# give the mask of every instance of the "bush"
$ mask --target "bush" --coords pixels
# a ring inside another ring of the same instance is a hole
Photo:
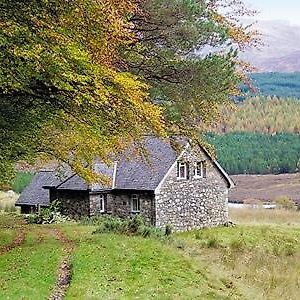
[[[9,212],[14,212],[19,211],[19,207],[18,209],[15,205],[16,199],[17,201],[18,196],[17,194],[10,190],[11,191],[4,192],[0,191],[0,211]]]
[[[71,221],[70,217],[65,216],[60,213],[60,203],[57,199],[50,204],[49,208],[43,208],[36,214],[30,214],[25,216],[26,219],[29,224],[46,224],[59,223],[63,223]]]
[[[275,202],[278,208],[281,208],[289,210],[296,210],[297,208],[294,202],[289,197],[285,196],[280,196],[282,197],[277,197],[275,200]]]
[[[92,233],[96,234],[107,233],[114,233],[130,235],[134,235],[146,237],[162,237],[170,234],[166,232],[165,233],[161,230],[152,226],[147,226],[144,222],[143,218],[140,216],[136,216],[132,218],[124,219],[118,218],[116,217],[104,216],[102,217],[96,217],[90,220],[84,219],[82,224],[92,224],[92,222],[98,226],[100,226]]]

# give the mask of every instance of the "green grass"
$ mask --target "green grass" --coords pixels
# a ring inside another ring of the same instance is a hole
[[[209,281],[200,265],[195,265],[192,259],[185,256],[183,252],[171,245],[166,245],[157,240],[111,234],[91,235],[92,228],[80,227],[73,232],[74,227],[65,228],[70,237],[78,243],[73,260],[73,278],[66,299],[147,299],[151,298],[158,299],[224,299],[225,295],[219,291],[219,286],[210,285]],[[81,234],[77,235],[79,230]]]
[[[50,296],[51,290],[55,283],[57,274],[57,270],[62,250],[60,245],[57,241],[50,237],[41,243],[37,242],[37,238],[34,234],[30,233],[26,242],[22,247],[15,249],[1,257],[0,266],[0,281],[1,297],[9,299],[46,299]]]
[[[1,228],[0,235],[0,249],[3,246],[7,245],[12,242],[16,235],[15,230],[11,229]]]
[[[237,227],[207,229],[173,235],[170,239],[157,239],[108,233],[92,234],[96,227],[76,224],[58,226],[76,244],[71,257],[72,267],[72,280],[65,299],[240,299],[299,299],[300,282],[299,278],[300,264],[300,228],[299,223],[286,224],[276,220],[279,215],[274,213],[274,224],[262,224],[257,221],[250,226],[244,212],[239,216],[240,211],[231,212],[235,219],[240,219]],[[52,226],[23,225],[16,215],[0,214],[0,239],[2,244],[9,243],[21,226],[25,226],[29,233],[24,244],[0,256],[0,299],[48,299],[55,284],[59,264],[64,254],[61,243],[54,238]],[[243,217],[249,224],[242,224]],[[295,220],[300,216],[294,213]]]

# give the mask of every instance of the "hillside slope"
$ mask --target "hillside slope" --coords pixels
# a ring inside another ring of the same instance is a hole
[[[258,49],[248,49],[241,57],[248,61],[256,67],[258,72],[300,72],[300,26],[292,25],[286,21],[260,21],[254,26],[260,33],[261,31],[263,45]]]
[[[296,174],[264,175],[237,175],[231,176],[236,185],[236,187],[230,191],[229,196],[229,202],[242,202],[246,200],[253,199],[274,202],[277,197],[283,196],[287,196],[300,206],[300,173],[294,173]]]

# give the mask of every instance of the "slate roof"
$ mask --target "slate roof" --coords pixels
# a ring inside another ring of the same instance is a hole
[[[97,191],[107,189],[111,189],[112,185],[106,186],[104,186],[104,185],[100,183],[96,183],[91,185],[88,185],[81,177],[76,174],[74,174],[68,178],[61,183],[56,186],[57,189],[62,190],[87,190],[89,189],[93,191]],[[94,168],[95,172],[104,175],[106,175],[110,180],[112,184],[113,178],[114,168],[106,166],[106,165],[98,161],[95,164]]]
[[[144,190],[154,190],[156,188],[176,159],[177,155],[176,153],[170,144],[161,139],[153,137],[147,137],[143,145],[146,151],[146,157],[144,158],[137,155],[130,155],[130,149],[124,156],[124,157],[117,162],[115,184],[114,189],[121,189]]]
[[[65,179],[70,177],[70,169],[64,169],[63,171],[43,170],[39,171],[33,178],[30,184],[25,189],[21,194],[17,201],[16,200],[16,205],[26,205],[37,206],[35,205],[48,206],[49,204],[49,188],[55,187],[61,183]]]
[[[109,190],[127,190],[154,191],[162,180],[179,155],[173,148],[170,143],[160,138],[152,137],[146,137],[143,144],[145,150],[145,157],[143,158],[135,153],[137,148],[133,146],[126,150],[117,160],[114,167],[109,167],[100,162],[95,162],[95,171],[108,176],[111,180],[111,184],[107,186],[99,184],[88,185],[82,178],[68,170],[63,173],[44,171],[39,172],[34,178],[32,182],[21,195],[16,204],[36,205],[38,203],[45,204],[49,203],[49,193],[48,188],[55,187],[60,190],[88,190],[92,191]],[[218,163],[218,162],[211,158],[213,163],[223,176],[227,182],[229,187],[232,187],[234,184],[227,174]],[[185,145],[187,142],[181,142],[181,145]],[[209,158],[211,156],[203,149]]]

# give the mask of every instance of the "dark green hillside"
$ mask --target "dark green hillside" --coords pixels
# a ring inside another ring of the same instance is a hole
[[[262,95],[267,95],[283,97],[293,97],[300,98],[300,72],[295,73],[253,73],[250,77],[252,78],[254,86],[257,88]],[[249,88],[243,87],[243,91],[249,92]]]
[[[207,141],[215,146],[218,158],[219,161],[229,174],[252,174],[291,173],[297,171],[297,166],[300,156],[300,136],[295,134],[282,133],[280,134],[272,135],[256,133],[249,133],[245,132],[241,133],[236,133],[232,132],[224,135],[210,134],[207,135]]]

